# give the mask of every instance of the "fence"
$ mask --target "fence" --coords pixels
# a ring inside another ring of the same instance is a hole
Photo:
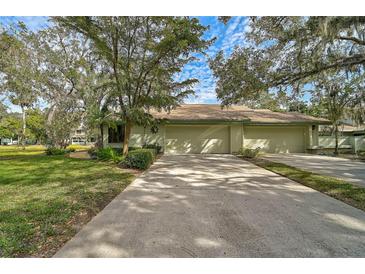
[[[351,146],[351,147],[354,153],[355,152],[359,150],[365,150],[365,140],[364,136],[339,136],[338,141],[340,149],[342,147],[347,147]],[[335,146],[335,137],[333,136],[319,136],[319,146],[321,146],[325,148],[334,148]]]

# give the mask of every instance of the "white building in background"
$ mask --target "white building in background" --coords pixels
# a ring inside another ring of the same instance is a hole
[[[72,132],[70,136],[70,144],[81,145],[86,145],[93,144],[96,142],[96,138],[93,136],[87,136],[86,130],[85,129],[83,125],[79,125],[81,126],[79,127]]]
[[[18,139],[6,138],[1,138],[0,136],[0,145],[17,145],[18,143]]]

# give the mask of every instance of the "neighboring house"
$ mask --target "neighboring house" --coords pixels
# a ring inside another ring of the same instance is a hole
[[[242,106],[234,106],[222,109],[220,105],[185,104],[169,112],[150,112],[154,117],[166,120],[160,125],[157,133],[152,133],[149,128],[133,127],[130,140],[130,146],[141,146],[145,144],[160,144],[166,154],[213,153],[230,153],[237,152],[241,147],[250,148],[261,147],[264,152],[279,153],[306,152],[306,150],[318,145],[318,124],[329,124],[328,120],[305,115],[293,112],[274,112],[264,109],[252,109]],[[115,128],[109,128],[105,124],[103,142],[105,146],[121,147],[124,134],[124,128],[121,124]]]
[[[349,150],[350,152],[355,153],[360,150],[365,150],[365,125],[355,126],[350,125],[346,124],[339,125],[339,139],[338,137],[339,148],[345,150]],[[332,126],[319,126],[319,146],[330,149],[335,147],[335,137],[333,131]]]
[[[0,145],[9,145],[18,144],[18,140],[17,139],[7,138],[1,138],[0,136]]]
[[[95,138],[93,137],[88,137],[85,130],[82,125],[81,126],[72,132],[70,138],[71,144],[85,145],[94,143],[95,142]]]
[[[345,136],[360,136],[365,135],[365,125],[355,126],[347,124],[343,124],[338,127],[340,135]],[[320,126],[319,129],[319,134],[322,136],[332,136],[333,134],[333,130],[332,126],[328,125],[329,126]]]

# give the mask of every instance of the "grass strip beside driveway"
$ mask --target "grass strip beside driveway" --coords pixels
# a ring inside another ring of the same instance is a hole
[[[301,184],[316,190],[334,198],[344,202],[352,206],[365,211],[365,188],[351,184],[343,180],[329,176],[321,175],[303,170],[280,163],[269,161],[265,159],[258,158],[254,159],[245,159],[261,167],[278,174],[288,178]]]

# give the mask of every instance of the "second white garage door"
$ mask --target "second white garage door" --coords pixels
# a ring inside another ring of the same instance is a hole
[[[304,144],[304,127],[285,127],[275,126],[271,127],[267,126],[244,126],[244,147],[251,148],[261,147],[264,152],[275,153],[297,153],[304,152],[305,149]]]
[[[212,153],[229,153],[229,127],[217,125],[213,126],[203,125],[190,125],[188,126],[182,125],[176,126],[166,126],[165,139],[165,153],[170,154],[189,154]]]

